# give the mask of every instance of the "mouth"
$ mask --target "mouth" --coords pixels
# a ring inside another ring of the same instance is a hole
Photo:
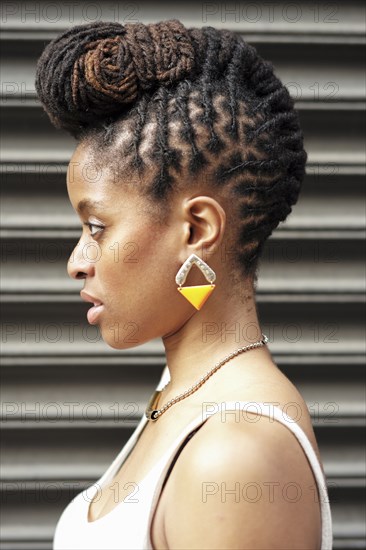
[[[100,300],[84,291],[85,290],[81,290],[80,293],[81,298],[85,301],[93,304],[93,307],[90,308],[87,313],[87,318],[89,323],[91,324],[95,324],[97,320],[97,319],[103,310],[104,309],[104,305]]]

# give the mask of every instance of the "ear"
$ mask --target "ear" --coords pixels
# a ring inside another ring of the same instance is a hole
[[[215,199],[209,196],[203,195],[199,195],[183,201],[183,215],[187,229],[185,237],[186,241],[184,244],[185,249],[184,251],[185,257],[181,259],[185,261],[190,254],[195,253],[201,257],[209,249],[211,254],[218,249],[223,239],[226,226],[226,214],[220,203]]]

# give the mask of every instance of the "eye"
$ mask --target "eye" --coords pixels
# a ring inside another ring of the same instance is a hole
[[[99,225],[87,222],[87,223],[82,224],[86,226],[90,229],[90,232],[91,236],[94,236],[99,233],[104,229],[104,227]],[[93,227],[98,229],[94,233],[92,230]]]

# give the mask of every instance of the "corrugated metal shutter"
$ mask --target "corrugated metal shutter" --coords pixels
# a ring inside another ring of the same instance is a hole
[[[56,522],[61,512],[75,494],[98,479],[132,433],[165,363],[162,344],[158,340],[122,353],[107,347],[96,328],[86,323],[87,306],[79,300],[80,282],[70,280],[66,272],[66,261],[79,236],[79,222],[67,200],[65,181],[67,164],[76,142],[52,127],[36,99],[34,89],[35,63],[48,40],[71,25],[97,20],[150,22],[175,17],[189,26],[213,25],[237,31],[257,47],[263,57],[270,59],[296,99],[301,116],[309,159],[303,193],[288,221],[276,230],[267,243],[259,277],[258,302],[261,322],[277,364],[298,387],[308,403],[328,479],[336,549],[365,548],[364,501],[365,490],[364,395],[364,237],[365,217],[363,185],[364,167],[364,76],[363,72],[364,4],[354,1],[331,4],[300,2],[215,3],[166,5],[103,3],[41,3],[15,2],[2,4],[2,195],[2,406],[1,413],[3,450],[1,474],[3,513],[1,538],[3,550],[50,548]]]

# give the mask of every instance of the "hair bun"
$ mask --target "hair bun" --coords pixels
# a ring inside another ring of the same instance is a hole
[[[157,85],[170,85],[191,74],[195,67],[195,52],[193,42],[189,32],[180,21],[174,19],[146,25],[141,23],[123,25],[112,22],[100,22],[74,26],[51,41],[42,52],[37,64],[35,84],[38,96],[55,127],[66,127],[70,132],[72,124],[80,127],[80,123],[85,123],[97,117],[102,118],[121,111],[122,106],[131,105],[138,97],[141,92]]]

